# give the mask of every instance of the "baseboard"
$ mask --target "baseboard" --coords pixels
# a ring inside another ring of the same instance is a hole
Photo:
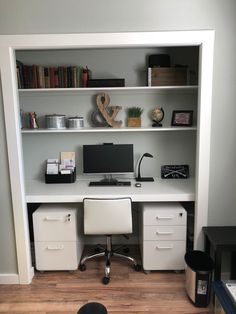
[[[17,274],[0,274],[0,284],[19,284],[19,275]]]

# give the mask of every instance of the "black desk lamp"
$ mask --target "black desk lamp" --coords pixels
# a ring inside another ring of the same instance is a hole
[[[144,153],[141,158],[138,165],[138,177],[136,177],[136,181],[145,182],[145,181],[147,182],[154,181],[153,177],[141,177],[140,171],[140,167],[142,160],[144,157],[148,157],[153,158],[153,155],[152,155],[148,153]]]

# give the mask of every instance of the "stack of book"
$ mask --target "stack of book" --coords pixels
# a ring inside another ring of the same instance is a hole
[[[25,65],[21,62],[17,60],[16,63],[17,76],[18,86],[19,89],[44,88],[69,88],[82,87],[81,77],[82,73],[82,68],[78,66],[44,66],[34,64],[32,65]]]

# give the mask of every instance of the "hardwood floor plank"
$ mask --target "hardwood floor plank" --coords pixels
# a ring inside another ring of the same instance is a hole
[[[169,271],[158,271],[152,272],[148,275],[143,272],[136,272],[126,263],[117,259],[112,260],[111,280],[108,285],[103,285],[100,280],[103,276],[104,266],[103,259],[89,261],[87,264],[87,270],[84,272],[77,271],[73,272],[36,272],[31,285],[0,285],[0,314],[63,314],[76,314],[79,308],[87,302],[99,302],[105,305],[109,314],[165,314],[169,313],[184,314],[213,314],[212,302],[208,308],[198,308],[192,305],[187,296],[185,290],[185,277],[184,272],[177,273]],[[139,257],[135,251],[133,254]]]

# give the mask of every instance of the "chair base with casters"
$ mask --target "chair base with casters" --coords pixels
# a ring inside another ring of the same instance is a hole
[[[77,313],[78,314],[108,314],[106,307],[102,304],[97,302],[91,302],[82,306]]]
[[[142,266],[137,263],[135,258],[128,256],[124,254],[117,253],[117,249],[113,249],[112,244],[112,236],[107,234],[106,239],[106,248],[102,248],[99,244],[98,249],[104,251],[87,256],[83,257],[80,263],[79,268],[81,271],[85,271],[86,267],[85,262],[91,259],[98,257],[105,257],[105,275],[102,279],[103,284],[107,284],[110,282],[111,264],[111,260],[114,256],[115,257],[123,258],[131,262],[132,262],[134,270],[136,271],[140,271]]]
[[[85,262],[93,258],[100,257],[105,257],[105,275],[102,281],[104,284],[108,284],[110,280],[111,264],[111,258],[116,256],[131,261],[135,270],[140,272],[141,266],[137,264],[136,260],[129,256],[123,254],[117,253],[117,250],[114,250],[112,246],[112,235],[124,235],[132,233],[132,202],[130,198],[85,198],[83,202],[84,208],[84,233],[88,235],[106,235],[106,247],[101,252],[88,256],[83,257],[80,263],[79,269],[82,271],[86,270]]]

